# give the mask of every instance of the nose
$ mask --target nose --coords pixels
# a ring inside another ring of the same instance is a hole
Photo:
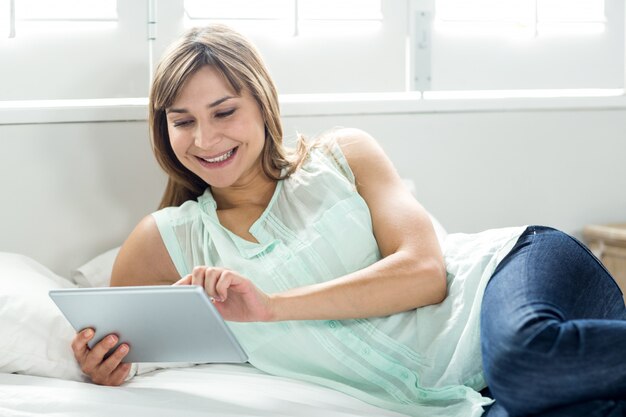
[[[221,140],[221,132],[209,123],[207,122],[198,122],[194,131],[194,145],[201,149],[208,149]]]

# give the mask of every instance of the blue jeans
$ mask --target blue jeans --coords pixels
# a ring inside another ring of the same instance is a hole
[[[620,289],[608,272],[583,244],[564,233],[547,227],[533,226],[528,228],[495,271],[485,290],[481,313],[481,345],[485,375],[491,395],[497,402],[483,415],[490,417],[512,416],[571,417],[609,417],[626,416],[626,310]]]

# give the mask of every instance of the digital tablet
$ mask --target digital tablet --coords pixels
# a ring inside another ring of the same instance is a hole
[[[56,289],[49,291],[49,295],[76,331],[90,327],[95,330],[95,335],[88,344],[90,348],[103,338],[109,334],[116,334],[120,340],[110,353],[122,343],[127,343],[131,349],[122,362],[180,362],[203,363],[240,363],[248,361],[246,354],[202,288],[198,286],[140,286],[138,287],[123,287]]]

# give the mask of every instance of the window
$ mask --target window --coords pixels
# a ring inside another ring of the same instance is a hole
[[[598,32],[604,30],[605,17],[604,0],[447,0],[436,0],[436,24],[437,30],[469,34],[502,34],[518,36],[537,36],[543,33],[555,33],[560,32],[575,33]]]
[[[219,0],[185,0],[184,5],[188,25],[196,25],[202,22],[221,21],[241,30],[254,31],[270,31],[275,34],[290,34],[297,35],[303,32],[312,33],[322,30],[345,28],[352,30],[369,27],[381,22],[382,18],[381,0],[237,0],[226,2]]]
[[[341,93],[403,91],[405,86],[406,26],[406,3],[398,0],[236,0],[232,1],[210,0],[183,0],[185,25],[189,27],[216,22],[222,22],[244,33],[255,43],[267,64],[281,94],[320,93]]]
[[[58,0],[54,1],[38,0],[2,0],[0,18],[10,29],[9,37],[15,37],[22,31],[38,32],[59,29],[65,30],[70,29],[74,30],[79,27],[86,28],[98,28],[97,24],[106,22],[111,23],[117,20],[116,0]]]
[[[107,20],[109,21],[117,19],[117,4],[116,0],[57,0],[53,1],[47,0],[15,0],[16,6],[16,19],[24,21],[98,21]]]
[[[146,31],[146,0],[138,0],[131,2],[107,0],[0,0],[5,20],[11,16],[10,10],[14,9],[14,37],[8,38],[8,29],[0,41],[0,61],[12,64],[0,66],[0,78],[5,81],[0,92],[0,100],[38,100],[146,97],[148,88],[148,74]]]
[[[220,21],[235,27],[251,38],[265,59],[281,94],[402,92],[408,90],[437,91],[576,89],[618,89],[624,86],[624,17],[626,13],[624,0],[218,0],[0,0],[0,62],[11,64],[0,66],[0,77],[5,81],[0,89],[0,101],[29,100],[132,98],[148,96],[152,59],[157,62],[167,46],[185,30],[185,26]],[[7,38],[15,28],[15,37]]]
[[[411,89],[427,91],[582,89],[621,89],[624,85],[624,0],[435,0],[434,7],[429,10],[421,10],[420,2],[413,2],[410,11],[411,39],[408,83]]]
[[[537,14],[536,24],[537,33],[564,32],[575,33],[596,32],[600,32],[604,31],[606,21],[604,0],[578,0],[574,1],[554,0],[539,0],[536,6]]]
[[[6,34],[0,38],[0,61],[12,64],[0,66],[0,77],[7,81],[0,90],[0,101],[99,99],[147,97],[152,63],[157,62],[167,46],[185,30],[186,24],[198,25],[222,20],[247,34],[261,51],[282,94],[295,93],[341,93],[403,91],[405,75],[406,3],[393,0],[233,0],[226,1],[201,0],[0,0],[0,12],[7,23],[11,2],[16,6],[16,37],[8,39],[8,24],[0,28]],[[243,29],[239,25],[258,25],[262,30]]]

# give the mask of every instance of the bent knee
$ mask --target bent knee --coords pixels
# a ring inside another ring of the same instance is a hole
[[[554,318],[541,320],[521,326],[517,331],[507,337],[501,338],[495,343],[483,343],[483,362],[486,381],[495,398],[513,415],[531,413],[534,402],[553,386],[551,379],[553,372],[548,371],[559,361],[555,361],[555,356],[563,356],[564,349],[573,349],[578,343],[572,343],[572,339],[579,337],[577,330],[568,323],[564,323]]]

